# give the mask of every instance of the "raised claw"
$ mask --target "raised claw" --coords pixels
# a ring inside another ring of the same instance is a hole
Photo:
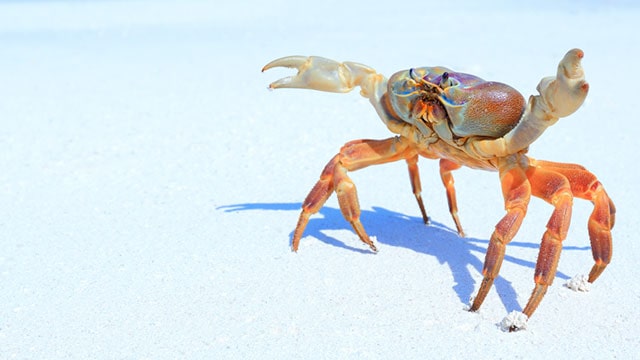
[[[579,49],[571,49],[564,57],[558,65],[557,73],[555,77],[549,77],[542,79],[537,88],[552,112],[553,116],[558,118],[565,117],[573,113],[581,106],[585,99],[589,90],[589,86],[584,77],[584,71],[581,65],[581,61],[584,56],[584,52]]]
[[[480,140],[468,143],[467,150],[479,157],[489,158],[494,157],[501,157],[513,154],[526,148],[532,143],[550,126],[556,123],[559,118],[568,116],[577,110],[583,103],[588,93],[589,85],[585,79],[581,61],[585,53],[579,49],[572,49],[566,53],[558,66],[556,75],[543,78],[536,88],[541,95],[531,96],[521,120],[512,130],[501,138],[488,140]]]
[[[300,56],[289,56],[274,60],[263,67],[262,71],[277,67],[295,68],[299,72],[294,76],[288,77],[280,79],[270,84],[269,88],[273,89],[282,88],[302,88],[330,92],[344,93],[350,91],[356,86],[360,85],[363,79],[368,75],[375,74],[376,71],[364,65],[350,62],[340,63],[336,61],[321,57],[313,56],[308,57]]]

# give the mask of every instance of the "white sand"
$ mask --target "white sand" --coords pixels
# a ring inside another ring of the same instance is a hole
[[[630,5],[589,1],[574,9],[569,1],[517,5],[460,1],[456,6],[422,2],[359,6],[342,1],[317,2],[312,6],[292,2],[192,1],[1,2],[0,12],[0,359],[132,359],[493,358],[632,358],[637,355],[640,289],[627,286],[637,278],[640,255],[637,154],[638,120],[638,8]],[[365,229],[374,237],[380,253],[372,255],[342,218],[334,196],[310,222],[297,254],[290,253],[289,242],[302,202],[324,166],[346,140],[391,136],[365,99],[355,93],[343,95],[297,90],[266,91],[267,83],[292,72],[278,69],[261,75],[260,68],[272,59],[290,54],[313,55],[365,63],[386,74],[414,66],[442,65],[509,84],[528,96],[543,76],[552,75],[565,51],[578,46],[585,51],[584,66],[591,89],[586,103],[578,112],[554,125],[529,149],[532,157],[582,164],[598,175],[618,208],[612,263],[586,294],[562,286],[572,274],[588,272],[593,264],[586,225],[592,204],[576,199],[572,224],[553,285],[523,332],[500,332],[499,324],[506,314],[521,311],[530,294],[539,243],[552,207],[534,199],[522,228],[509,247],[500,275],[478,314],[463,310],[477,290],[489,236],[504,212],[497,174],[461,168],[455,175],[461,221],[468,238],[457,237],[434,161],[420,161],[425,203],[434,224],[424,227],[410,189],[405,163],[390,164],[355,172]]]

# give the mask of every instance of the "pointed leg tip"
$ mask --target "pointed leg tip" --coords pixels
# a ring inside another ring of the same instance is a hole
[[[469,308],[465,309],[469,312],[473,312],[474,313],[478,311],[479,309],[479,305],[475,303],[476,298],[472,296],[469,300],[467,307]]]
[[[472,298],[470,301],[470,306],[469,304],[468,312],[475,313],[479,312],[481,304],[476,304],[475,299]]]
[[[291,244],[291,250],[293,253],[297,253],[298,252],[299,244],[295,242]]]
[[[599,260],[592,268],[588,276],[588,283],[592,283],[602,274],[605,269],[607,265],[603,262]]]

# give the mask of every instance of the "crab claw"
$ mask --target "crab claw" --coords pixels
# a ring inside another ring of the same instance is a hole
[[[301,56],[289,56],[274,60],[263,67],[262,71],[277,67],[295,68],[299,72],[294,76],[288,77],[277,80],[269,85],[269,89],[286,88],[300,88],[331,92],[343,93],[351,91],[354,87],[360,85],[364,77],[371,74],[375,74],[376,71],[364,65],[351,62],[340,63],[326,58],[314,56],[307,57]]]
[[[522,118],[514,128],[501,138],[468,142],[467,150],[472,152],[478,156],[487,158],[505,156],[523,150],[536,140],[548,127],[556,123],[559,118],[565,117],[573,113],[583,104],[589,89],[589,85],[586,81],[581,61],[585,53],[579,49],[573,49],[568,51],[558,65],[556,76],[543,78],[536,87],[540,95],[531,96]]]
[[[278,67],[294,68],[298,70],[297,76],[292,76],[280,79],[268,85],[270,89],[283,88],[301,88],[303,84],[301,77],[299,75],[304,71],[305,65],[308,61],[308,57],[300,56],[289,56],[277,59],[270,62],[263,67],[261,71],[264,72],[267,70]]]
[[[556,77],[549,77],[542,79],[537,88],[552,112],[558,118],[565,117],[573,113],[581,106],[585,99],[589,90],[589,86],[584,77],[584,71],[581,65],[581,60],[584,56],[584,52],[579,49],[572,49],[566,53],[563,59],[559,63]]]

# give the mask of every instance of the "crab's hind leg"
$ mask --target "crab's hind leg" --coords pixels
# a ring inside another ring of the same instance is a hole
[[[531,187],[524,171],[520,167],[515,167],[500,169],[500,176],[503,194],[505,202],[506,214],[497,224],[491,237],[485,258],[483,273],[484,277],[479,290],[469,310],[472,311],[477,311],[480,307],[492,286],[494,281],[498,274],[505,255],[506,246],[513,238],[519,229],[526,214],[531,194]]]
[[[530,166],[526,172],[532,187],[532,195],[542,199],[554,206],[554,210],[547,224],[547,228],[543,236],[536,265],[534,278],[535,287],[523,311],[524,314],[530,317],[538,306],[555,277],[558,263],[562,248],[562,243],[567,236],[572,214],[573,196],[569,180],[559,172],[545,167]]]
[[[615,223],[615,206],[596,176],[587,170],[582,166],[574,164],[568,164],[536,160],[533,163],[539,166],[550,169],[563,175],[568,179],[574,196],[591,201],[594,207],[588,221],[588,227],[593,256],[595,263],[590,272],[588,281],[593,282],[599,277],[611,260],[612,252],[612,241],[611,230]]]
[[[454,180],[452,175],[452,171],[459,169],[461,165],[450,160],[444,158],[440,160],[440,173],[441,179],[445,187],[450,213],[453,219],[457,229],[459,236],[464,237],[465,235],[458,216],[458,212],[455,188],[454,185]]]
[[[406,159],[408,166],[409,174],[413,193],[417,201],[424,223],[428,225],[429,221],[430,221],[425,208],[421,194],[421,184],[418,166],[417,164],[419,156],[418,154]]]
[[[297,252],[300,241],[311,215],[318,212],[333,192],[337,194],[339,205],[344,218],[349,221],[360,240],[369,246],[374,251],[378,251],[360,222],[360,208],[355,185],[352,180],[348,177],[347,172],[357,170],[370,165],[385,163],[414,157],[416,153],[407,139],[399,136],[383,140],[355,140],[344,145],[338,154],[333,157],[325,167],[320,178],[309,193],[302,206],[302,210],[292,240],[292,250]]]
[[[453,177],[451,173],[454,170],[459,169],[461,165],[446,159],[440,159],[440,173],[442,181],[445,187],[450,212],[460,236],[464,238],[464,234],[457,212],[457,203]],[[425,224],[428,224],[430,220],[426,212],[421,193],[421,183],[417,164],[419,156],[417,153],[415,156],[406,159],[408,166],[410,179],[413,192],[418,204]]]

